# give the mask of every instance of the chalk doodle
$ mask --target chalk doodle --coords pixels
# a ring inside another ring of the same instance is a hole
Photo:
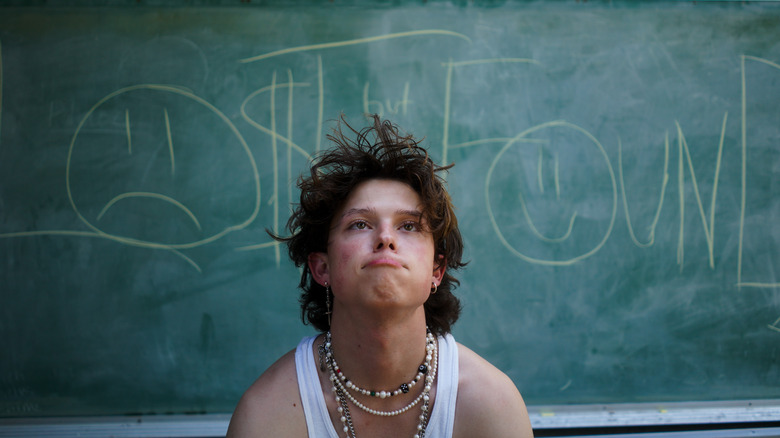
[[[260,175],[255,155],[230,117],[211,103],[182,87],[162,84],[141,84],[118,89],[99,100],[89,109],[75,128],[64,167],[67,198],[73,211],[87,230],[44,230],[2,233],[0,239],[47,235],[75,236],[108,239],[121,244],[170,251],[198,270],[198,265],[183,251],[211,243],[229,234],[243,230],[256,220],[263,205],[261,201]],[[450,151],[481,148],[493,158],[483,181],[484,211],[499,242],[508,253],[527,263],[555,266],[567,266],[584,260],[599,252],[614,233],[619,202],[622,206],[628,233],[634,245],[643,249],[654,246],[661,212],[670,205],[665,202],[670,175],[670,142],[668,132],[663,135],[663,164],[655,211],[641,242],[634,228],[630,205],[630,189],[626,184],[622,140],[617,137],[617,173],[604,144],[584,127],[564,120],[554,120],[499,137],[469,139],[458,143],[451,141],[453,96],[458,96],[457,75],[471,68],[504,68],[511,65],[544,70],[545,64],[532,58],[495,58],[451,60],[441,64],[441,84],[443,88],[441,144],[439,154],[442,162],[448,162]],[[144,114],[153,114],[163,122],[156,135],[161,138],[171,180],[175,181],[188,171],[184,157],[192,146],[183,140],[181,105],[200,107],[230,132],[244,162],[240,167],[251,183],[251,190],[243,194],[249,207],[241,220],[215,230],[196,205],[165,191],[136,188],[113,194],[96,207],[81,190],[88,188],[76,176],[75,160],[85,161],[91,158],[80,153],[82,137],[95,135],[98,120],[112,119],[116,110],[122,123],[123,148],[128,158],[140,156],[148,132],[144,131]],[[322,55],[338,48],[364,46],[382,42],[432,38],[451,38],[466,44],[474,44],[470,36],[450,31],[429,29],[285,48],[236,60],[239,65],[258,65],[273,59],[312,53],[316,55],[316,78],[311,82],[295,80],[292,68],[274,68],[269,83],[250,92],[238,107],[242,121],[269,139],[271,161],[263,165],[272,170],[272,184],[266,197],[272,223],[269,229],[278,234],[286,214],[282,210],[282,196],[293,199],[293,185],[283,182],[280,162],[286,163],[286,174],[292,176],[294,156],[307,161],[321,149],[328,66]],[[676,260],[682,272],[685,262],[686,181],[691,184],[707,250],[707,261],[710,269],[716,269],[715,234],[718,187],[727,132],[728,113],[724,112],[719,132],[709,206],[705,208],[683,123],[675,121],[677,143],[678,229]],[[571,180],[572,163],[565,160],[568,154],[585,144],[599,164],[590,177],[602,180],[608,193],[598,231],[582,232],[583,213],[572,199],[567,199],[567,184],[579,184]],[[110,229],[111,217],[125,209],[137,209],[144,202],[169,208],[193,227],[193,235],[178,241],[169,241]],[[780,65],[770,60],[744,55],[740,58],[742,75],[741,130],[741,190],[737,272],[737,288],[779,288],[780,282],[744,281],[742,270],[744,247],[748,163],[746,62],[759,63],[780,71]],[[528,173],[516,176],[535,180],[535,194],[528,192],[532,187],[518,180],[514,201],[500,205],[501,212],[515,208],[522,222],[507,222],[497,212],[491,185],[500,173],[509,172],[506,162],[523,163],[530,150],[535,152],[535,163]],[[406,80],[395,96],[373,96],[372,82],[362,82],[362,111],[405,116],[416,104],[411,91],[416,84]],[[313,151],[293,140],[297,122],[295,90],[311,90],[316,96],[317,116]],[[558,252],[555,257],[528,253],[512,241],[522,223],[534,238],[551,245],[564,245],[573,240],[585,239],[587,250],[577,253]],[[272,249],[278,267],[281,259],[279,244],[271,239],[235,247],[240,252]],[[535,216],[554,205],[562,209],[561,225],[540,224]],[[149,112],[132,107],[133,95],[148,93],[161,97]],[[582,139],[581,146],[553,144],[548,134],[565,131]],[[249,109],[264,104],[271,120],[262,121]],[[165,106],[172,96],[182,98],[188,103]],[[287,109],[282,118],[276,117],[281,108]],[[282,161],[280,147],[285,149],[286,156]],[[129,102],[124,106],[114,104],[124,100]],[[2,97],[0,93],[0,117],[2,113]],[[494,145],[502,145],[496,153]]]

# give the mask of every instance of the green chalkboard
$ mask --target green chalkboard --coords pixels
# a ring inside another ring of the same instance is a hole
[[[765,399],[780,395],[780,10],[771,3],[378,2],[365,6],[300,2],[262,6],[238,1],[182,7],[131,1],[99,6],[0,7],[0,417],[231,412],[243,390],[271,363],[313,330],[299,321],[297,271],[264,229],[281,231],[297,194],[293,182],[313,154],[327,146],[324,136],[340,113],[359,126],[365,112],[379,113],[422,138],[436,161],[456,164],[448,178],[467,247],[468,268],[461,274],[464,311],[454,336],[508,373],[531,405]]]

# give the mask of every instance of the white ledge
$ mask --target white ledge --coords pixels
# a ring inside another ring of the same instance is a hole
[[[534,405],[527,407],[534,430],[553,429],[563,430],[576,428],[593,429],[614,427],[649,426],[700,425],[704,426],[745,424],[745,428],[729,430],[698,432],[694,431],[641,434],[641,438],[662,437],[780,437],[780,400],[622,404],[606,405],[558,405],[552,406]],[[201,415],[168,415],[48,418],[12,418],[0,419],[0,438],[50,438],[77,437],[86,438],[110,436],[120,438],[138,437],[151,438],[173,437],[208,438],[225,436],[231,414],[205,414]],[[628,437],[640,435],[608,435],[612,438]],[[773,427],[761,428],[760,423],[773,423]]]
[[[780,400],[747,400],[749,401],[689,402],[587,405],[528,406],[529,414],[534,429],[583,428],[632,426],[710,425],[715,424],[757,423],[780,422]]]

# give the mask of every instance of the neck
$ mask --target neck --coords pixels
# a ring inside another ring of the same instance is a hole
[[[426,329],[424,311],[418,315],[414,315],[405,321],[379,321],[367,322],[352,318],[337,318],[335,313],[331,328],[333,351],[343,372],[359,386],[380,390],[395,388],[401,383],[414,377],[425,356]]]

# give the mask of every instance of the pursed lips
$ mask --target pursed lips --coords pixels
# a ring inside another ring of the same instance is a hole
[[[363,267],[375,267],[384,266],[400,268],[405,266],[398,261],[394,259],[388,258],[379,258],[370,261]]]

